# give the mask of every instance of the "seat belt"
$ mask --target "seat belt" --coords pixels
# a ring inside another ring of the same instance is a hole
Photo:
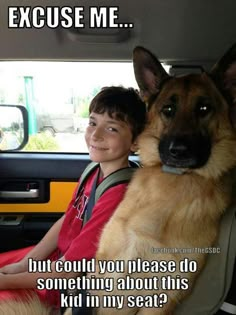
[[[98,173],[95,178],[93,182],[92,187],[88,201],[82,217],[83,221],[82,225],[84,228],[84,226],[91,217],[92,213],[92,210],[95,204],[95,198],[97,186],[98,180],[100,174],[100,170],[98,170]]]

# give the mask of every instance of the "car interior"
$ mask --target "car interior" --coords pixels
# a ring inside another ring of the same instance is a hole
[[[82,145],[76,148],[76,140],[71,139],[73,149],[41,150],[34,148],[28,151],[23,148],[33,131],[33,122],[29,120],[36,117],[30,109],[29,88],[32,92],[32,73],[36,63],[40,65],[38,70],[43,81],[47,82],[48,89],[57,76],[63,83],[51,88],[53,95],[45,108],[52,106],[52,113],[59,102],[66,82],[72,81],[77,92],[82,93],[84,88],[79,86],[81,81],[91,81],[95,90],[101,84],[123,84],[127,86],[136,85],[132,65],[132,51],[137,46],[141,46],[153,52],[159,58],[170,74],[179,75],[190,73],[208,72],[217,61],[236,41],[236,0],[201,0],[197,1],[183,0],[128,0],[82,0],[78,1],[46,0],[42,2],[30,0],[9,0],[0,2],[0,84],[5,80],[7,74],[14,74],[19,64],[24,77],[23,100],[18,97],[18,101],[10,100],[11,92],[19,86],[11,79],[7,92],[0,86],[0,116],[3,108],[6,104],[20,108],[19,103],[28,109],[28,119],[23,115],[21,143],[15,147],[5,147],[0,145],[0,252],[36,244],[53,224],[65,211],[82,172],[89,161],[89,154],[82,149]],[[63,137],[63,141],[67,142],[64,124],[69,124],[68,130],[75,138],[77,130],[84,129],[85,121],[77,123],[71,118],[65,122],[65,117],[69,117],[63,106],[57,118],[57,128],[48,122],[41,128],[53,131],[52,139]],[[224,301],[230,305],[229,309],[219,310],[216,314],[236,314],[236,266],[231,277],[227,296]],[[47,96],[43,89],[37,89],[38,82],[35,75],[34,86],[37,99]],[[113,79],[118,73],[118,67],[128,67],[120,74],[119,83]],[[78,63],[84,65],[84,73],[76,69]],[[65,86],[66,92],[71,93],[71,86]],[[136,161],[139,157],[132,155],[130,159]],[[106,78],[103,82],[103,68]],[[99,68],[94,68],[99,61]],[[92,83],[95,76],[97,83]],[[6,125],[4,133],[8,134]],[[236,249],[236,235],[234,239]],[[108,70],[117,65],[113,70]],[[71,74],[74,67],[75,73]]]

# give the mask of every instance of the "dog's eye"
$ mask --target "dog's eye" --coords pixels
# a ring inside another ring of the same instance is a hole
[[[212,110],[212,106],[209,104],[199,104],[198,106],[197,104],[196,111],[196,112],[198,116],[203,118],[204,117],[208,115]]]
[[[162,107],[161,112],[166,118],[172,118],[175,114],[176,110],[176,106],[174,105],[166,105]]]

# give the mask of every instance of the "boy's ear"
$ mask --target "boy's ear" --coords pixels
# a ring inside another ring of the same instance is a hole
[[[140,90],[140,94],[144,102],[150,103],[149,102],[153,95],[156,95],[159,91],[162,80],[169,77],[165,70],[159,61],[151,52],[146,49],[139,46],[134,49],[133,54],[133,64],[135,76],[138,85]]]

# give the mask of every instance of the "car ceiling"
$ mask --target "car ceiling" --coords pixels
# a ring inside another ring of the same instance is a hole
[[[46,27],[41,29],[31,28],[26,29],[8,28],[8,6],[36,6],[35,0],[1,0],[0,5],[0,19],[1,23],[0,34],[1,47],[0,52],[0,59],[20,59],[27,60],[31,59],[38,60],[44,59],[73,60],[131,60],[133,48],[138,45],[144,46],[152,51],[164,62],[171,64],[199,64],[208,66],[216,61],[236,40],[236,0],[230,0],[141,0],[99,0],[61,1],[51,0],[37,1],[39,6],[71,6],[84,7],[84,20],[88,21],[89,7],[112,6],[119,7],[119,21],[133,23],[134,27],[126,29],[90,29],[87,22],[84,29],[79,28],[74,32],[64,28],[50,29]]]

